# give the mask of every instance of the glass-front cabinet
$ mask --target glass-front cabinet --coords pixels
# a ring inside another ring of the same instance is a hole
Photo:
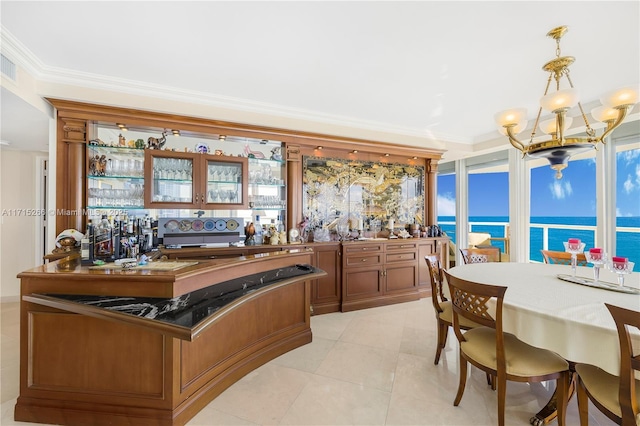
[[[143,193],[144,185],[144,150],[140,148],[123,146],[112,146],[100,145],[94,142],[87,145],[87,192],[88,196],[87,203],[87,209],[142,209],[144,205]]]
[[[145,154],[146,169],[145,178],[147,184],[145,190],[145,204],[147,208],[223,209],[239,209],[247,207],[247,186],[248,166],[246,158],[226,156],[216,156],[205,154],[146,149]]]
[[[206,208],[246,208],[248,204],[248,190],[247,185],[248,167],[247,158],[219,156],[212,157],[207,155],[206,162],[206,171],[207,175],[206,190],[202,195],[204,203]]]
[[[249,158],[249,207],[255,210],[272,210],[279,211],[286,209],[286,195],[285,190],[284,163],[282,160]]]

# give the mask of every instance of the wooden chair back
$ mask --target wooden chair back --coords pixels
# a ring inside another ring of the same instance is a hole
[[[631,338],[629,328],[635,328],[640,330],[640,315],[638,312],[605,303],[615,322],[619,338],[620,350],[620,373],[619,400],[622,416],[622,425],[635,425],[636,419],[640,412],[640,408],[637,403],[635,374],[640,371],[640,354],[634,356],[634,349]]]
[[[443,291],[443,281],[444,279],[442,266],[438,255],[425,255],[425,261],[429,270],[431,286],[432,301],[434,308],[438,313],[443,312],[443,308],[439,305],[441,301],[447,301]]]
[[[477,263],[496,262],[500,262],[500,247],[486,247],[484,248],[476,248],[460,249],[463,259],[465,264]]]
[[[571,254],[563,251],[559,251],[541,250],[545,263],[552,264],[571,265]],[[577,256],[577,266],[587,266],[588,264],[586,257],[584,253],[578,253]]]
[[[453,325],[454,331],[459,341],[466,341],[459,325],[459,316],[462,316],[480,325],[496,329],[496,347],[497,363],[498,369],[505,367],[505,362],[502,319],[502,309],[504,297],[507,287],[489,285],[476,283],[455,277],[444,271],[449,287],[452,306],[454,323]],[[494,316],[490,312],[489,301],[493,298],[496,300]]]

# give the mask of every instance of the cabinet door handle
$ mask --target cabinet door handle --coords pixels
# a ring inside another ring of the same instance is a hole
[[[366,262],[367,260],[368,259],[365,258],[361,259],[361,262]]]
[[[195,196],[195,203],[198,203],[199,196],[200,195],[196,193]]]

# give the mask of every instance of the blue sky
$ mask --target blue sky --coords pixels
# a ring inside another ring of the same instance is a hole
[[[532,189],[531,194],[531,216],[596,216],[596,206],[595,160],[591,159],[584,160],[572,160],[563,172],[564,177],[558,181],[555,177],[555,172],[546,165],[531,170]],[[508,173],[469,174],[469,216],[508,216]],[[634,149],[617,154],[617,216],[640,216],[640,149]],[[446,175],[438,177],[438,216],[455,216],[455,175]]]

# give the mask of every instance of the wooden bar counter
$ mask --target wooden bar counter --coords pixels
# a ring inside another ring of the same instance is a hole
[[[238,258],[205,261],[171,262],[175,270],[155,270],[150,266],[131,269],[88,268],[73,260],[63,259],[21,273],[20,368],[20,394],[15,407],[15,420],[20,421],[72,425],[183,425],[220,393],[253,369],[290,350],[311,342],[310,315],[310,282],[326,274],[312,265],[313,250],[292,250]],[[186,306],[192,308],[187,314],[171,316],[174,310]]]

